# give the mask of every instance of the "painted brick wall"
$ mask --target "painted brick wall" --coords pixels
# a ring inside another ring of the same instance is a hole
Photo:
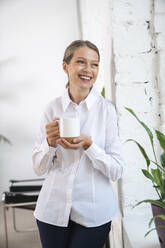
[[[142,1],[143,0],[117,1],[113,0],[112,20],[113,30],[113,42],[114,48],[113,52],[115,68],[115,75],[114,80],[116,92],[115,93],[116,103],[119,119],[119,128],[120,136],[123,142],[129,138],[133,138],[140,142],[145,148],[149,155],[151,152],[151,148],[148,137],[145,132],[132,116],[125,111],[124,106],[132,108],[138,115],[149,127],[153,128],[164,129],[165,113],[164,107],[165,101],[165,87],[163,83],[165,71],[165,43],[165,1],[161,0],[156,1],[152,0]],[[148,198],[156,198],[157,196],[152,189],[152,184],[141,174],[141,168],[145,168],[145,162],[137,148],[133,143],[123,144],[123,153],[126,163],[122,186],[124,202],[123,206],[125,215],[139,214],[140,215],[150,212],[150,205],[144,204],[132,210],[132,206],[141,200]]]

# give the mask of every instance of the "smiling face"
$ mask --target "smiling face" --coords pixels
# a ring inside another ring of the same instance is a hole
[[[75,51],[73,56],[69,64],[65,62],[63,62],[63,68],[66,73],[67,73],[69,80],[69,85],[70,89],[76,88],[79,90],[84,90],[88,92],[95,82],[97,78],[98,73],[99,59],[97,52],[92,49],[85,46],[80,48],[79,48]]]

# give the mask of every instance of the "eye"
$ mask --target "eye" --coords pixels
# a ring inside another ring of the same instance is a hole
[[[94,67],[98,67],[98,64],[95,63],[91,65]]]
[[[82,64],[84,64],[84,61],[82,60],[78,60],[77,63]]]

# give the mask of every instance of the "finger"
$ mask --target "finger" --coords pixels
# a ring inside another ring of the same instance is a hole
[[[60,136],[58,135],[48,135],[47,137],[48,139],[52,139],[56,140],[60,138]]]
[[[73,139],[73,143],[76,143],[74,144],[82,142],[84,140],[82,138],[78,137]]]
[[[55,121],[60,120],[58,119],[60,118],[56,117],[52,119],[54,120],[52,121]]]
[[[50,125],[46,127],[47,132],[48,131],[53,130],[59,130],[59,127],[54,125]]]
[[[45,128],[47,130],[53,129],[54,128],[58,128],[58,126],[54,123],[50,123],[46,125]]]
[[[47,134],[55,133],[59,133],[59,128],[58,127],[55,127],[51,128],[47,128],[46,131]]]
[[[83,146],[84,142],[80,142],[80,143],[74,145],[72,144],[70,148],[70,149],[77,150],[81,148]]]
[[[58,127],[58,123],[56,122],[51,122],[49,123],[45,126],[47,130],[48,129],[54,127]]]
[[[48,138],[48,141],[51,143],[55,144],[56,142],[56,140],[54,139]]]
[[[55,133],[47,135],[47,137],[54,138],[58,137],[59,138],[60,138],[59,134],[53,134]]]
[[[62,144],[67,148],[71,148],[70,147],[71,144],[63,138],[60,139]]]
[[[72,149],[78,149],[84,145],[84,141],[82,141],[77,144],[72,144]]]
[[[73,139],[73,140],[74,143],[78,143],[82,141],[84,141],[84,140],[86,136],[83,134],[80,135],[80,136]]]
[[[62,146],[63,148],[68,149],[69,149],[67,145],[63,143],[64,142],[60,139],[59,139],[55,142],[58,144]]]
[[[50,132],[52,133],[47,133],[47,137],[56,137],[54,136],[60,137],[60,134],[57,132]]]
[[[65,145],[70,146],[72,144],[70,143],[66,140],[67,139],[62,138],[61,139],[61,140]]]
[[[82,141],[77,144],[71,144],[67,141],[65,139],[61,139],[62,143],[66,146],[67,146],[68,149],[79,149],[82,145],[83,147],[84,142]]]
[[[60,118],[54,118],[53,121],[50,122],[45,126],[49,128],[49,127],[54,126],[58,126],[58,122],[56,121]]]

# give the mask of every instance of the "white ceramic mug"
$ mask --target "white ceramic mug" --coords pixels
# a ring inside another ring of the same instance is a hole
[[[59,125],[60,137],[64,138],[71,143],[73,142],[73,138],[80,136],[80,122],[78,118],[74,117],[69,117],[67,118],[60,118],[58,121]]]

